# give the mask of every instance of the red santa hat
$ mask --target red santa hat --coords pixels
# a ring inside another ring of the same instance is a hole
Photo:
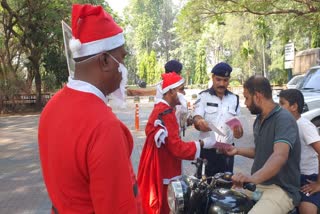
[[[95,6],[88,4],[82,5],[78,4],[74,4],[72,10],[72,33],[73,37],[70,41],[69,45],[74,59],[75,58],[92,55],[102,52],[114,49],[123,45],[125,41],[124,39],[123,30],[116,24],[111,16],[100,6]]]
[[[174,72],[170,72],[172,73],[166,73],[162,74],[162,94],[164,94],[170,90],[171,89],[177,88],[178,86],[182,85],[185,81],[181,76]]]

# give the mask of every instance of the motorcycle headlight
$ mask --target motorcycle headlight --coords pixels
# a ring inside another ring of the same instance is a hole
[[[171,212],[176,214],[181,213],[184,211],[184,205],[185,207],[184,200],[184,194],[183,185],[181,181],[179,180],[177,181],[172,181],[168,186],[167,194],[168,200],[168,204],[171,211]]]

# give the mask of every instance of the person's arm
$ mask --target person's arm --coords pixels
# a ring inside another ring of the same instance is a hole
[[[206,132],[211,131],[211,130],[206,120],[199,115],[195,115],[197,116],[194,116],[193,120],[195,128],[199,131],[201,131]]]
[[[237,139],[241,138],[243,135],[243,128],[241,125],[239,126],[234,127],[232,131],[233,131],[233,136]]]
[[[252,181],[257,184],[261,183],[275,176],[280,170],[287,160],[289,155],[290,147],[287,143],[281,142],[274,142],[273,152],[266,162],[263,167],[252,175]]]
[[[255,156],[255,148],[253,147],[246,148],[244,147],[232,147],[232,149],[228,149],[230,150],[226,151],[226,154],[230,156],[239,155],[249,158],[254,158]]]
[[[241,124],[240,126],[238,126],[234,127],[232,131],[233,131],[233,136],[237,139],[241,138],[243,135],[243,128]],[[237,103],[238,107],[236,112],[236,116],[238,116],[239,117],[241,113],[240,111],[239,100],[239,96],[237,99]]]
[[[320,141],[318,141],[311,144],[311,145],[316,152],[317,152],[318,156],[318,163],[319,161],[318,170],[318,174],[317,181],[315,182],[310,180],[306,180],[310,183],[301,187],[301,191],[305,193],[312,194],[318,192],[320,192]]]
[[[244,182],[249,182],[257,184],[259,184],[267,180],[276,175],[287,160],[289,153],[289,149],[290,149],[288,144],[280,142],[276,142],[274,146],[274,151],[262,168],[256,172],[252,175],[246,175],[241,173],[237,173],[232,176],[232,180],[234,185],[238,187],[242,188]],[[251,154],[249,153],[244,153],[250,151],[246,149],[243,150],[239,152],[245,154]]]
[[[320,141],[318,141],[312,144],[311,145],[316,152],[317,152],[318,156],[318,175],[317,182],[319,187],[317,188],[319,188],[318,191],[320,191]]]
[[[198,97],[198,98],[194,105],[194,109],[193,116],[194,114],[193,120],[194,126],[198,131],[207,132],[212,130],[209,127],[208,123],[204,118],[204,113],[205,115],[204,108],[203,99],[201,95],[201,93]]]

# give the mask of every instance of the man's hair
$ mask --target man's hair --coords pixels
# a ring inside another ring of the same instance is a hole
[[[270,83],[268,79],[262,76],[258,75],[253,75],[255,76],[252,76],[246,80],[243,86],[246,90],[247,89],[250,94],[253,95],[257,92],[261,93],[264,97],[268,99],[272,98],[272,91]]]
[[[289,102],[290,106],[295,104],[296,103],[297,103],[298,109],[298,113],[300,113],[300,115],[303,111],[304,101],[304,97],[300,90],[294,89],[288,89],[286,90],[282,90],[279,95],[280,98],[283,98]]]

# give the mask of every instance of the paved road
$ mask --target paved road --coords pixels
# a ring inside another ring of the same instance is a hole
[[[0,210],[0,214],[10,214],[14,213],[35,214],[49,213],[50,207],[51,206],[43,182],[39,162],[37,138],[37,128],[39,116],[37,113],[33,115],[23,115],[0,117]],[[115,112],[118,116],[128,127],[132,132],[135,141],[135,145],[132,156],[132,163],[136,172],[139,163],[139,159],[145,138],[144,128],[154,103],[149,103],[147,98],[140,100],[140,131],[135,131],[134,114],[135,105],[131,99],[127,108],[115,110]],[[251,127],[253,118],[243,106],[241,109],[243,113],[241,119],[247,132],[242,139],[237,142],[238,145],[245,146],[249,146],[252,141],[252,132]],[[249,173],[252,161],[246,158],[236,157],[235,164],[235,171],[239,171]],[[198,139],[198,132],[192,127],[187,130],[184,140]],[[184,162],[184,172],[188,174],[193,173],[194,170],[188,162]]]

